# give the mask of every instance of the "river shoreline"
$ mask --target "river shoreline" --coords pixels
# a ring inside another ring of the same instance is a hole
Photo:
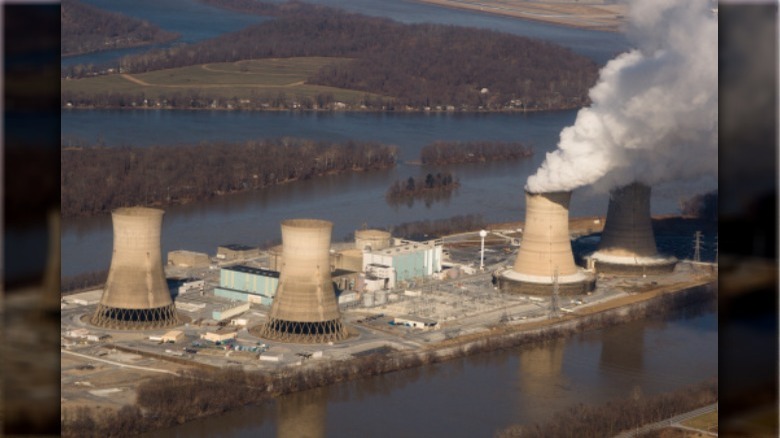
[[[236,108],[214,107],[159,107],[137,106],[70,106],[66,104],[61,107],[61,111],[133,111],[137,110],[150,111],[204,111],[235,112],[270,113],[286,112],[291,113],[371,113],[393,114],[397,113],[412,114],[428,113],[433,114],[504,114],[558,112],[582,109],[582,106],[575,106],[556,108],[530,108],[478,109],[470,108],[466,109],[426,108],[349,108]]]
[[[141,415],[141,411],[156,410],[138,403],[131,408],[138,410],[135,433],[163,430],[174,425],[221,414],[248,406],[268,402],[274,397],[383,374],[415,368],[488,352],[525,346],[538,346],[555,340],[568,338],[584,332],[602,329],[649,317],[666,315],[700,305],[716,305],[717,283],[712,277],[672,290],[654,290],[603,303],[579,315],[570,315],[554,320],[546,320],[513,325],[509,324],[497,325],[488,331],[461,336],[430,345],[420,350],[387,352],[367,355],[333,363],[310,362],[294,368],[287,367],[269,375],[225,369],[218,371],[202,371],[203,375],[184,372],[180,377],[165,377],[150,381],[148,386],[161,391],[167,386],[175,385],[178,391],[183,391],[183,386],[201,387],[205,380],[214,383],[226,378],[238,379],[240,388],[235,387],[236,401],[224,406],[201,411],[186,409],[187,415],[168,418],[164,415],[152,418]],[[113,416],[104,414],[101,418],[104,428],[121,420],[120,416],[129,414],[124,408]],[[63,421],[63,436],[77,436],[72,426]],[[96,420],[94,436],[99,436],[103,430]]]

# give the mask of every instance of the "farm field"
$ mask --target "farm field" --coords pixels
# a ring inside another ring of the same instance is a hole
[[[303,58],[285,58],[246,60],[228,63],[213,63],[134,74],[113,74],[81,79],[61,79],[61,90],[88,94],[111,93],[136,93],[143,92],[146,97],[166,97],[176,92],[181,94],[192,95],[195,91],[201,95],[226,98],[256,95],[272,94],[282,92],[289,96],[308,97],[313,98],[320,94],[332,94],[335,100],[354,101],[366,95],[365,92],[315,85],[305,84],[306,79],[325,65],[351,62],[346,58],[307,57]]]
[[[713,433],[717,433],[718,427],[718,412],[717,411],[713,412],[707,413],[694,418],[687,420],[682,423],[685,426]]]

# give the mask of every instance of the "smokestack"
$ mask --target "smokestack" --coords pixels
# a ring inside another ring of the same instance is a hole
[[[291,219],[281,222],[283,248],[279,282],[269,317],[269,321],[260,328],[259,335],[264,338],[287,342],[320,343],[345,339],[348,334],[340,319],[340,314],[331,278],[329,248],[333,224],[328,221],[312,219]]]
[[[594,282],[590,279],[575,265],[569,233],[569,204],[572,192],[533,193],[526,191],[526,216],[522,242],[513,268],[499,273],[499,283],[502,291],[529,294],[551,294],[556,275],[560,294],[573,294],[584,293],[593,288]]]
[[[650,201],[651,187],[637,182],[615,189],[611,192],[606,221],[599,248],[591,257],[594,261],[596,272],[629,275],[671,272],[676,264],[676,259],[672,257],[663,257],[658,254],[650,214]]]
[[[160,244],[163,210],[140,207],[118,208],[112,212],[114,235],[114,244],[110,270],[101,300],[91,321],[95,325],[115,329],[155,329],[173,326],[180,323],[164,276]]]

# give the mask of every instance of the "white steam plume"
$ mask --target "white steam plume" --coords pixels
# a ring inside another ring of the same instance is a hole
[[[631,0],[628,35],[637,48],[612,60],[601,70],[599,81],[590,91],[592,106],[579,110],[574,125],[562,130],[557,150],[549,153],[536,173],[528,178],[526,189],[532,192],[567,191],[588,184],[602,191],[637,181],[652,185],[659,182],[717,174],[717,142],[718,94],[717,17],[711,10],[710,0]]]

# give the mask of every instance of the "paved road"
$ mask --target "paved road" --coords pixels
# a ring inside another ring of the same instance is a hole
[[[140,370],[154,372],[169,374],[178,376],[179,374],[176,372],[168,370],[164,370],[155,368],[138,366],[126,364],[119,362],[112,361],[87,355],[66,350],[61,350],[61,352],[84,358],[91,360],[102,362],[125,368],[137,369]]]
[[[629,438],[636,437],[653,430],[671,426],[706,413],[717,411],[718,407],[717,401],[716,403],[667,419],[654,423],[643,426],[643,427],[628,431],[624,431],[613,438]],[[697,432],[707,433],[708,432],[696,429]],[[717,433],[712,435],[717,436]]]

